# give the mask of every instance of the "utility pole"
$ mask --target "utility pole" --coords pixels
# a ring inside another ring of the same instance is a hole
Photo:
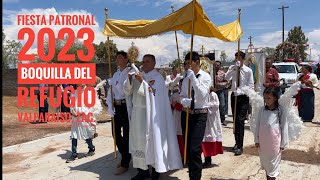
[[[282,9],[282,43],[284,43],[284,9],[289,8],[289,6],[286,6],[286,8],[283,4],[281,8],[277,8],[280,9]]]
[[[285,7],[284,4],[285,3],[283,3],[281,8],[277,8],[280,9],[282,9],[282,43],[284,43],[284,10],[285,8],[289,8],[289,6]],[[283,53],[282,60],[283,62],[284,60],[284,50],[282,50],[282,55]]]

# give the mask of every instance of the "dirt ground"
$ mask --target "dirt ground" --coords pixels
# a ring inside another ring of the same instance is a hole
[[[3,96],[2,113],[2,123],[3,127],[2,128],[3,142],[2,146],[4,147],[8,146],[22,143],[50,136],[68,131],[70,131],[70,123],[66,122],[61,123],[53,122],[44,123],[38,124],[32,124],[28,122],[19,122],[17,112],[28,113],[38,113],[38,108],[23,107],[19,108],[17,106],[17,97],[13,96]],[[106,113],[103,113],[97,117],[98,122],[105,122],[111,119]],[[54,113],[55,109],[49,106],[49,113]],[[104,112],[107,112],[106,109]]]

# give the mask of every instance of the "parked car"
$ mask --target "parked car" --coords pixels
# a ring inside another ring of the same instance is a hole
[[[279,75],[280,82],[280,86],[283,93],[284,92],[286,88],[290,87],[290,86],[296,82],[297,82],[298,75],[301,71],[301,69],[297,63],[291,62],[280,62],[278,63],[273,63],[273,64],[278,71]]]
[[[305,62],[303,62],[299,64],[300,67],[304,65],[308,65],[312,67],[313,73],[316,73],[317,69],[317,66],[311,63]]]

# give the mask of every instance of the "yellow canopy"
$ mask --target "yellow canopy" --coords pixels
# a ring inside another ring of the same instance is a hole
[[[170,14],[165,17],[158,20],[135,20],[131,21],[108,19],[105,22],[103,34],[111,37],[113,36],[117,37],[130,38],[144,38],[150,36],[159,34],[171,31],[178,31],[180,30],[187,34],[192,34],[192,12],[193,8],[192,7],[193,3],[191,2],[175,12]],[[219,39],[223,41],[229,42],[233,42],[237,41],[243,35],[242,29],[238,20],[218,27],[213,24],[209,19],[203,10],[201,5],[196,1],[195,6],[195,14],[194,35],[197,35],[205,37],[211,37]]]

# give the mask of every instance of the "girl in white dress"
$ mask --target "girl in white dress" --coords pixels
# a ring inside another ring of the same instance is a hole
[[[256,122],[256,130],[254,136],[255,145],[259,150],[260,161],[262,167],[266,172],[267,179],[275,179],[280,173],[280,168],[281,154],[284,149],[288,146],[289,137],[288,136],[288,125],[287,118],[284,117],[282,108],[279,104],[278,100],[277,91],[273,88],[268,88],[264,91],[263,95],[265,106],[260,109]]]

